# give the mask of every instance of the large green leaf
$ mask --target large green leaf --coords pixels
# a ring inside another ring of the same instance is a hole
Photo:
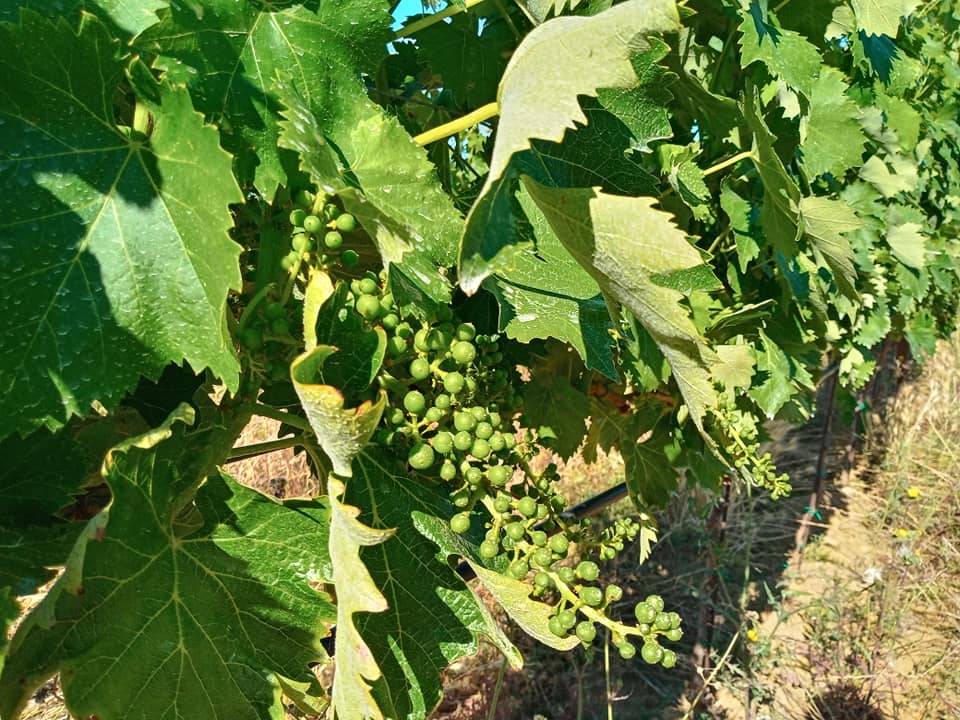
[[[608,100],[616,104],[626,98],[615,91],[635,88],[643,82],[633,61],[635,55],[644,55],[643,68],[654,66],[663,53],[646,39],[647,35],[678,30],[679,20],[675,3],[669,0],[630,0],[592,17],[558,17],[537,27],[525,37],[506,69],[499,88],[500,119],[488,178],[468,217],[460,251],[460,284],[469,294],[476,291],[486,276],[510,267],[517,248],[516,220],[510,198],[521,170],[511,166],[514,157],[534,148],[535,139],[559,144],[567,131],[589,123],[579,98],[597,96],[603,88],[615,94]]]
[[[892,37],[896,37],[900,24],[900,19],[911,14],[915,8],[921,4],[921,0],[851,0],[852,5],[855,13],[858,29],[869,35],[886,35]]]
[[[838,178],[843,178],[847,171],[860,165],[866,139],[857,118],[858,112],[856,104],[846,95],[847,85],[841,72],[824,65],[819,77],[813,84],[808,112],[801,121],[801,149],[804,168],[812,177],[829,172]]]
[[[701,428],[704,412],[715,403],[715,395],[710,374],[713,355],[690,318],[681,288],[689,282],[703,282],[702,277],[712,281],[704,286],[710,288],[716,282],[683,232],[674,225],[672,216],[654,208],[655,199],[611,196],[591,189],[555,189],[545,187],[527,179],[525,185],[546,216],[557,235],[570,253],[598,283],[605,293],[629,308],[660,348],[667,360],[695,423]]]
[[[853,209],[843,201],[822,197],[805,197],[801,199],[799,208],[804,230],[813,248],[825,261],[831,270],[838,287],[846,294],[855,297],[857,274],[853,250],[844,234],[862,228],[863,224]]]
[[[158,21],[156,12],[168,5],[167,0],[19,0],[0,5],[0,21],[15,22],[19,19],[19,8],[29,8],[50,18],[63,17],[76,17],[82,9],[97,15],[110,25],[114,26],[125,35],[132,37]]]
[[[743,20],[739,28],[741,32],[742,64],[744,68],[757,60],[765,64],[771,75],[783,79],[787,84],[809,96],[811,88],[821,69],[822,61],[818,49],[798,33],[781,27],[773,15],[769,14],[766,0],[752,0],[741,13]]]
[[[274,86],[279,72],[289,76],[293,84],[312,106],[325,108],[332,116],[353,104],[362,72],[372,73],[386,52],[391,23],[386,4],[375,0],[349,0],[335,3],[275,4],[244,0],[211,0],[199,6],[194,3],[172,3],[168,11],[161,11],[161,21],[137,38],[137,46],[162,56],[158,64],[166,69],[171,79],[188,85],[197,107],[210,117],[222,118],[225,128],[224,145],[237,156],[237,172],[241,180],[254,181],[259,189],[271,198],[278,184],[286,182],[286,171],[292,164],[278,145],[280,107]]]
[[[112,407],[142,374],[155,375],[167,362],[187,360],[196,370],[208,367],[232,389],[237,385],[239,367],[228,331],[225,304],[229,289],[240,287],[239,248],[226,235],[232,223],[228,205],[243,200],[230,169],[229,156],[219,148],[217,131],[203,125],[185,90],[140,82],[141,98],[153,116],[153,131],[146,142],[116,126],[113,103],[124,76],[117,46],[100,20],[83,14],[78,35],[63,19],[55,23],[25,11],[22,26],[0,26],[0,70],[5,78],[0,94],[0,181],[8,190],[0,195],[0,300],[6,309],[0,318],[0,342],[5,350],[0,365],[0,434],[62,423],[72,415],[86,413],[94,399]]]
[[[308,664],[324,658],[320,642],[336,613],[328,598],[310,584],[330,580],[331,564],[327,549],[329,508],[312,500],[281,503],[237,484],[214,467],[236,435],[234,430],[202,423],[196,431],[187,429],[196,416],[190,406],[182,406],[158,429],[123,443],[110,453],[103,472],[113,496],[110,506],[94,519],[73,550],[64,575],[16,633],[0,682],[0,715],[13,718],[37,685],[59,669],[67,707],[74,716],[115,720],[134,718],[273,719],[282,714],[277,674],[298,682],[311,679]]]
[[[457,511],[449,501],[446,488],[406,474],[395,458],[373,448],[356,458],[344,501],[363,510],[359,520],[370,526],[396,529],[395,535],[387,541],[362,550],[361,557],[376,585],[386,598],[389,608],[384,612],[359,615],[353,618],[365,643],[369,646],[384,676],[373,684],[373,694],[385,718],[424,719],[442,698],[440,672],[452,662],[477,650],[477,634],[485,634],[510,655],[516,654],[492,622],[489,615],[430,540],[420,530],[421,524],[431,519],[445,523]],[[364,717],[352,713],[343,720]]]

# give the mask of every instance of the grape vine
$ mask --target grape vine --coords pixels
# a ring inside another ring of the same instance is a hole
[[[882,342],[900,339],[921,359],[954,330],[960,289],[960,125],[956,123],[959,19],[950,2],[705,0],[428,3],[414,16],[379,0],[303,3],[66,0],[54,7],[25,1],[0,8],[0,176],[8,181],[0,201],[1,387],[0,556],[0,719],[17,719],[34,689],[59,671],[66,706],[75,717],[276,718],[286,701],[331,719],[427,718],[442,697],[441,672],[487,639],[518,669],[523,659],[487,607],[492,598],[523,631],[560,652],[612,645],[623,657],[682,671],[684,620],[657,595],[611,583],[605,565],[635,543],[645,559],[658,534],[653,511],[689,487],[713,492],[732,483],[779,498],[793,492],[764,449],[766,419],[807,420],[826,369],[854,392],[870,380]],[[604,526],[572,513],[560,461],[617,452],[635,513]],[[287,448],[303,453],[321,491],[315,497],[274,500],[233,480],[227,462]],[[239,447],[237,439],[256,415],[280,422],[278,438]],[[22,618],[20,599],[42,589],[45,599]],[[335,668],[332,688],[320,685],[316,671]]]

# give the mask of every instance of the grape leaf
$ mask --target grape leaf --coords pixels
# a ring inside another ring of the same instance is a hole
[[[713,355],[682,305],[683,293],[669,286],[671,276],[697,270],[703,263],[698,252],[672,222],[672,215],[653,208],[654,199],[611,196],[591,189],[551,189],[527,179],[526,188],[543,211],[558,237],[570,253],[598,283],[605,293],[628,308],[654,339],[668,361],[695,424],[701,429],[703,414],[716,401],[709,370]]]
[[[9,190],[0,196],[0,299],[7,310],[0,319],[0,339],[5,351],[0,366],[0,434],[63,423],[72,415],[85,413],[94,399],[112,408],[142,374],[157,375],[165,363],[187,361],[197,370],[208,367],[232,389],[237,387],[239,367],[228,330],[225,308],[228,290],[239,287],[238,247],[226,236],[232,222],[228,204],[243,200],[214,129],[203,125],[184,90],[162,85],[141,100],[152,112],[154,129],[147,142],[127,135],[115,125],[113,98],[122,80],[122,66],[115,57],[119,49],[100,20],[83,14],[77,36],[65,21],[52,22],[25,10],[22,26],[0,26],[0,70],[7,79],[0,93],[0,177]]]
[[[59,669],[66,704],[73,716],[117,720],[135,717],[166,717],[268,719],[283,713],[275,673],[298,682],[311,679],[309,664],[325,657],[319,642],[337,615],[327,597],[311,588],[310,583],[330,579],[331,569],[327,546],[329,511],[323,504],[311,501],[278,502],[237,484],[213,465],[227,452],[237,429],[203,423],[188,431],[196,415],[190,406],[181,406],[160,428],[122,443],[109,454],[103,470],[114,500],[95,518],[74,548],[63,576],[14,636],[0,682],[0,716],[15,717],[36,686]]]
[[[512,267],[486,280],[484,285],[497,296],[500,308],[499,328],[511,338],[523,342],[554,337],[569,343],[577,350],[587,367],[601,372],[612,379],[618,378],[610,335],[612,324],[605,300],[598,285],[562,246],[541,212],[525,190],[520,190],[517,199],[530,224],[536,243],[536,250],[527,249],[516,256]]]
[[[631,61],[632,55],[652,48],[643,35],[679,29],[676,5],[670,0],[630,0],[591,17],[560,17],[540,25],[528,34],[512,57],[501,81],[499,92],[500,120],[488,177],[477,201],[469,213],[460,248],[460,284],[470,294],[476,292],[485,277],[510,265],[511,256],[516,250],[515,223],[509,198],[517,178],[507,170],[513,156],[530,149],[535,138],[560,143],[566,131],[589,121],[579,102],[579,96],[596,96],[601,89],[630,89],[640,84],[636,69]]]
[[[756,226],[758,212],[756,206],[743,198],[726,181],[721,184],[720,202],[721,207],[728,217],[736,245],[738,265],[741,272],[746,272],[750,262],[756,259],[760,254],[759,230]]]
[[[748,394],[771,420],[787,402],[799,392],[798,386],[812,388],[812,381],[807,371],[792,359],[772,340],[761,329],[760,334],[762,350],[757,350],[756,355],[758,375],[764,378],[762,384],[751,388]]]
[[[77,17],[82,9],[98,16],[108,24],[114,26],[127,35],[131,37],[158,21],[157,11],[167,6],[167,0],[19,0],[0,5],[0,21],[14,23],[18,21],[20,8],[27,8],[52,19],[59,17]]]
[[[586,419],[590,411],[589,398],[583,393],[575,389],[564,376],[550,376],[545,378],[536,377],[524,388],[524,415],[526,419],[526,426],[536,428],[540,438],[551,439],[549,447],[565,460],[569,459],[577,450],[586,432]]]
[[[902,192],[909,192],[914,189],[917,183],[916,167],[900,161],[896,162],[899,156],[893,155],[886,156],[886,160],[890,162],[890,166],[880,155],[873,155],[862,166],[859,173],[860,177],[868,182],[881,192],[884,197],[891,198]]]
[[[791,87],[800,91],[809,97],[813,84],[821,70],[822,61],[818,49],[797,32],[782,28],[767,8],[767,0],[751,0],[749,6],[742,11],[743,20],[739,28],[741,35],[742,64],[744,68],[757,61],[762,62],[773,76],[781,78]]]
[[[667,453],[667,447],[674,443],[671,432],[673,424],[672,417],[663,412],[664,406],[659,400],[650,400],[641,404],[622,424],[618,448],[624,460],[625,476],[629,493],[636,507],[666,506],[672,492],[677,488],[679,477],[677,470],[673,467]]]
[[[921,231],[923,227],[917,223],[906,222],[890,225],[887,231],[886,240],[895,257],[901,262],[911,268],[919,270],[925,266],[925,254],[926,250],[925,239]]]
[[[920,4],[920,0],[851,0],[857,23],[857,27],[868,35],[886,35],[892,38],[896,37],[900,24],[901,17],[909,16]]]
[[[338,480],[331,480],[329,497],[331,509],[329,545],[333,572],[333,581],[337,589],[337,633],[335,643],[335,655],[337,670],[333,691],[333,705],[340,718],[376,719],[382,720],[383,716],[366,681],[375,681],[381,677],[380,669],[371,650],[361,637],[354,621],[355,613],[383,613],[388,607],[386,599],[378,589],[360,558],[360,549],[385,543],[395,532],[391,529],[374,529],[363,524],[356,519],[361,511],[356,507],[342,505],[337,498],[345,488]]]
[[[280,72],[292,76],[292,83],[312,107],[324,107],[333,116],[350,108],[361,89],[360,72],[373,73],[386,51],[386,44],[391,38],[391,19],[384,4],[374,0],[347,0],[333,4],[279,4],[209,0],[198,13],[195,3],[175,3],[160,13],[161,21],[136,38],[136,46],[160,56],[157,66],[166,70],[171,81],[188,85],[196,107],[210,117],[223,118],[225,148],[236,155],[236,174],[241,181],[252,181],[270,199],[279,184],[286,183],[287,169],[293,162],[278,145],[280,107],[274,84]]]
[[[804,230],[815,252],[822,256],[833,273],[836,282],[841,291],[852,297],[856,297],[857,270],[854,263],[854,254],[849,241],[843,234],[862,228],[863,223],[851,207],[841,200],[836,200],[824,197],[803,197],[800,202],[800,214]]]
[[[866,140],[857,119],[857,105],[846,95],[847,85],[841,72],[825,65],[812,87],[809,112],[801,119],[801,149],[804,167],[812,177],[829,172],[837,178],[842,178],[848,169],[860,166]]]
[[[538,24],[543,23],[550,15],[559,15],[568,10],[573,10],[577,8],[583,0],[525,0],[520,4],[534,20]]]
[[[387,599],[388,609],[384,612],[358,615],[353,620],[377,661],[384,676],[373,683],[373,694],[384,716],[391,718],[425,718],[442,698],[440,672],[452,662],[477,650],[477,634],[485,634],[508,655],[516,654],[469,589],[444,558],[438,558],[435,545],[422,531],[429,518],[444,523],[457,511],[447,498],[447,489],[407,474],[395,459],[380,449],[368,448],[356,458],[344,501],[362,509],[359,520],[368,525],[395,528],[395,535],[386,542],[363,550],[360,555],[375,584]]]

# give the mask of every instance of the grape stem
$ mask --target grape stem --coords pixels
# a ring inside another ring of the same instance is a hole
[[[293,447],[299,446],[304,444],[303,436],[295,436],[283,438],[277,440],[237,447],[231,450],[228,456],[227,462],[229,462],[273,452]]]
[[[274,419],[291,426],[308,432],[312,432],[312,428],[307,420],[297,415],[277,409],[272,406],[256,403],[249,406],[253,415]]]
[[[744,151],[726,160],[716,164],[702,171],[702,176],[708,176],[733,165],[745,159],[754,159],[753,151]]]
[[[422,146],[445,139],[460,132],[476,125],[499,114],[499,105],[495,100],[475,110],[468,114],[431,129],[414,137],[413,140],[417,145]]]
[[[275,283],[269,283],[259,290],[251,299],[244,309],[237,324],[237,332],[242,331],[246,326],[254,310],[267,294],[275,285]]]
[[[632,635],[639,637],[643,636],[638,627],[626,625],[618,621],[612,620],[592,607],[582,603],[576,595],[557,573],[551,570],[545,570],[560,593],[562,598],[593,622],[598,623],[623,636]]]

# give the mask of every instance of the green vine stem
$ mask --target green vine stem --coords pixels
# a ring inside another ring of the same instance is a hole
[[[702,176],[707,176],[713,174],[733,165],[745,159],[754,159],[753,151],[744,151],[710,167],[702,171]]]
[[[277,409],[272,406],[259,403],[248,405],[253,415],[264,417],[280,421],[280,422],[307,432],[312,432],[312,429],[307,420],[300,416]]]
[[[442,140],[474,126],[499,114],[499,103],[491,102],[475,110],[468,114],[431,129],[414,137],[414,141],[417,145],[424,146],[437,141]]]
[[[233,448],[230,452],[228,458],[228,462],[265,454],[305,444],[303,439],[300,435],[286,438],[243,446]]]

